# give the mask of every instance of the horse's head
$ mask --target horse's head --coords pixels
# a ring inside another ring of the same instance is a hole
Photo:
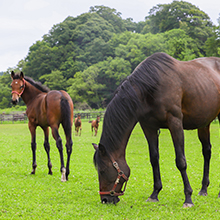
[[[12,70],[11,75],[12,81],[11,85],[12,91],[12,102],[15,106],[19,101],[19,97],[23,94],[25,88],[25,84],[24,75],[22,71],[20,74],[15,74]]]
[[[114,158],[107,153],[104,146],[100,144],[99,145],[93,144],[94,147],[96,151],[95,150],[94,159],[94,163],[97,168],[99,180],[99,189],[100,189],[99,193],[101,198],[101,202],[104,203],[113,203],[115,204],[121,200],[117,197],[123,195],[125,190],[129,175],[130,175],[130,169],[127,164],[125,160],[126,159]]]

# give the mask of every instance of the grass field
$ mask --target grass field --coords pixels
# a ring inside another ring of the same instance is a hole
[[[153,180],[147,144],[142,131],[139,125],[135,127],[128,144],[126,157],[131,170],[131,175],[124,195],[119,203],[115,205],[111,204],[101,204],[98,192],[98,182],[97,173],[93,165],[93,158],[94,150],[91,143],[98,143],[101,133],[101,125],[97,137],[91,137],[90,123],[83,121],[82,137],[77,137],[73,136],[73,151],[71,159],[69,181],[64,183],[60,181],[60,162],[58,151],[55,145],[55,142],[50,135],[51,153],[51,158],[53,166],[53,175],[49,177],[47,166],[46,154],[43,147],[43,133],[39,127],[37,130],[37,162],[38,166],[35,175],[30,175],[31,170],[32,156],[30,144],[30,136],[27,124],[0,124],[0,219],[110,219],[204,219],[220,219],[220,199],[217,198],[219,190],[219,124],[213,123],[211,127],[211,139],[213,147],[210,174],[210,184],[207,197],[197,196],[201,186],[203,164],[203,160],[201,146],[198,140],[196,131],[185,131],[186,155],[188,166],[187,172],[194,192],[192,198],[195,205],[194,207],[187,209],[182,208],[184,200],[183,185],[180,174],[175,165],[175,159],[174,150],[168,130],[162,130],[160,136],[160,160],[163,188],[159,195],[159,202],[155,203],[145,202],[153,190]],[[63,131],[61,132],[62,138],[64,143]]]

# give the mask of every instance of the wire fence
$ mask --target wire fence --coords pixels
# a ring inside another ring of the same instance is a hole
[[[1,124],[5,122],[13,123],[18,122],[27,123],[28,121],[28,119],[26,114],[24,111],[24,113],[6,114],[0,114],[0,122]],[[101,111],[85,112],[79,112],[75,111],[74,113],[74,117],[77,117],[78,113],[79,114],[81,115],[81,119],[85,119],[89,121],[90,121],[97,118],[97,116],[99,116],[101,121],[102,121],[104,117],[105,111]]]

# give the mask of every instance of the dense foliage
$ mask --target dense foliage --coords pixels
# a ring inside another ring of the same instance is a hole
[[[152,8],[145,20],[137,23],[133,22],[132,18],[122,19],[121,14],[114,9],[103,6],[95,6],[90,8],[89,12],[76,17],[69,16],[62,22],[53,26],[49,33],[43,36],[42,40],[35,43],[29,48],[29,52],[25,60],[20,61],[17,67],[18,70],[22,70],[25,74],[45,84],[51,89],[64,89],[70,94],[76,106],[83,103],[87,106],[94,108],[105,107],[108,103],[117,87],[123,79],[131,73],[138,64],[148,56],[156,52],[165,52],[177,59],[182,60],[190,60],[198,57],[207,56],[220,56],[220,28],[212,24],[208,15],[192,4],[184,1],[174,1],[169,4],[159,4]],[[10,77],[6,72],[0,79],[0,108],[10,106],[10,88],[4,85],[10,85]]]

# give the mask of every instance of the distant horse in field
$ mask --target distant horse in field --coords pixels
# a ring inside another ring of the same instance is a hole
[[[71,135],[72,131],[73,115],[73,105],[72,100],[68,94],[64,91],[59,91],[53,90],[51,91],[40,83],[36,82],[32,79],[28,77],[24,77],[24,73],[16,74],[12,70],[11,75],[12,81],[11,85],[12,89],[12,103],[16,105],[19,101],[19,97],[22,98],[27,107],[26,113],[29,120],[28,124],[32,139],[31,144],[32,151],[33,155],[33,161],[32,165],[33,169],[31,174],[35,174],[36,166],[37,168],[36,157],[36,127],[39,126],[43,129],[45,138],[44,143],[44,147],[47,154],[48,159],[48,163],[49,173],[47,174],[52,174],[52,164],[50,158],[50,147],[48,139],[49,133],[49,125],[51,128],[53,137],[56,141],[56,145],[59,151],[60,156],[61,168],[61,181],[65,181],[68,180],[69,170],[70,157],[72,152],[72,139]],[[67,162],[66,169],[64,165],[63,150],[62,141],[58,131],[60,123],[62,125],[65,133],[66,139]]]
[[[81,136],[82,124],[81,120],[81,116],[79,113],[75,119],[75,133],[76,131],[75,135],[78,136],[78,132],[79,132],[79,136]]]
[[[102,203],[107,203],[111,202],[116,203],[120,200],[118,197],[124,194],[125,189],[130,173],[130,169],[126,162],[125,157],[127,144],[132,131],[137,122],[139,122],[147,140],[149,148],[150,160],[153,169],[154,189],[147,201],[158,201],[158,195],[162,188],[161,178],[159,164],[158,137],[160,128],[168,128],[172,138],[175,150],[176,161],[176,165],[181,174],[183,182],[185,198],[184,207],[189,207],[194,206],[191,197],[192,193],[192,189],[189,182],[186,170],[187,166],[184,149],[184,129],[198,129],[198,136],[201,143],[204,161],[202,185],[199,195],[207,195],[207,188],[209,184],[209,169],[211,154],[210,131],[210,124],[217,116],[220,120],[220,58],[213,57],[207,58],[200,58],[190,61],[179,61],[164,53],[155,53],[139,64],[133,72],[118,88],[113,98],[107,107],[106,112],[104,117],[103,128],[99,145],[93,144],[96,150],[94,156],[94,162],[98,170],[100,195]]]
[[[93,137],[93,128],[95,132],[95,133],[94,137],[95,135],[96,137],[98,130],[100,120],[100,116],[97,116],[96,120],[92,120],[91,125],[92,135]]]

